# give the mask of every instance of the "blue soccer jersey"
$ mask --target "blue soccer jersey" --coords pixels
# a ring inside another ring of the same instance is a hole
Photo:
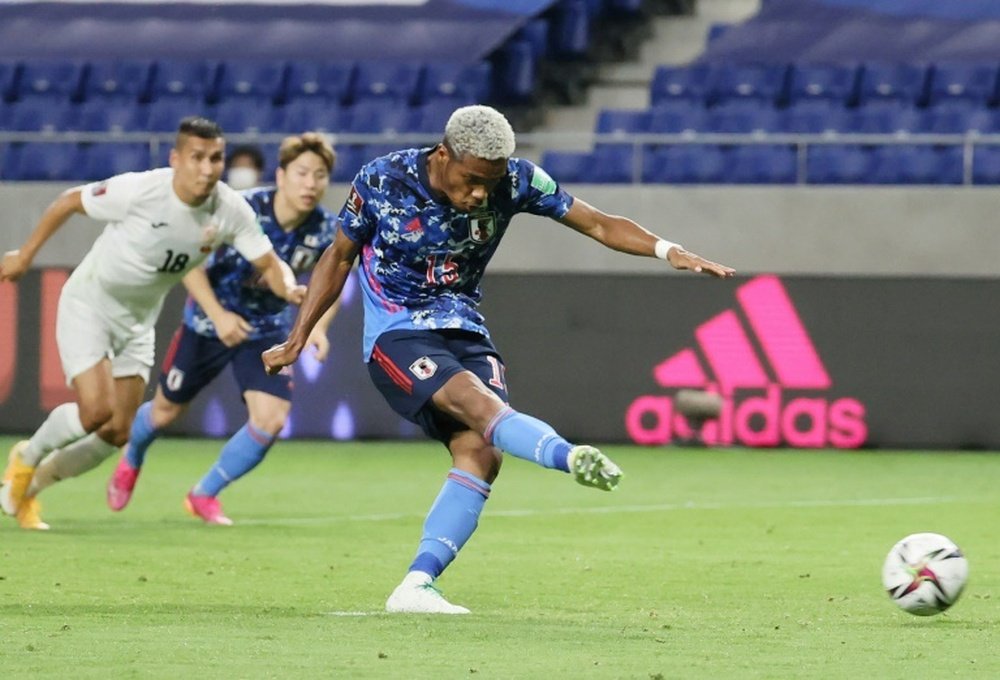
[[[211,255],[206,264],[207,273],[212,289],[224,308],[245,318],[253,328],[248,339],[273,338],[281,342],[289,333],[294,317],[294,311],[286,301],[273,294],[253,265],[228,246],[223,246]],[[324,250],[332,243],[336,229],[336,215],[319,205],[302,224],[292,231],[285,231],[279,224],[274,213],[275,188],[260,188],[242,192],[258,216],[262,229],[272,243],[276,254],[288,264],[297,275],[311,271]],[[185,307],[185,324],[200,335],[215,337],[215,327],[198,304],[189,298]]]
[[[362,247],[359,277],[364,296],[365,314],[364,355],[368,361],[376,338],[386,331],[404,329],[463,329],[489,336],[477,307],[481,297],[480,283],[486,267],[515,213],[524,212],[560,219],[569,211],[574,198],[565,192],[543,170],[525,159],[509,158],[507,176],[497,185],[482,208],[468,214],[434,198],[427,174],[427,160],[432,148],[401,150],[374,160],[359,170],[339,219],[344,233]]]

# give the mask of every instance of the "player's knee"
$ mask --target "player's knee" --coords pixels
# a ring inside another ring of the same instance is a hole
[[[272,437],[276,437],[283,429],[287,420],[287,412],[274,412],[276,413],[256,414],[250,418],[250,424],[257,430],[267,433]]]
[[[98,436],[105,441],[114,446],[119,447],[123,446],[129,441],[130,435],[130,426],[122,420],[118,418],[112,418],[101,427],[97,432]]]
[[[113,414],[113,407],[109,400],[97,399],[93,399],[79,404],[79,416],[81,424],[87,432],[93,432],[98,430],[111,421]]]

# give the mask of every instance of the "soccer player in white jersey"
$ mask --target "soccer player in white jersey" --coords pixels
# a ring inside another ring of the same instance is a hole
[[[299,303],[305,292],[276,255],[254,212],[241,195],[219,181],[224,168],[225,141],[219,125],[203,117],[183,118],[170,157],[170,167],[116,176],[107,180],[67,190],[48,206],[22,248],[5,253],[0,264],[0,281],[19,279],[29,268],[38,250],[74,214],[79,213],[109,223],[61,291],[55,332],[64,373],[78,398],[54,409],[30,439],[17,443],[11,450],[0,490],[0,507],[26,529],[48,529],[41,519],[37,493],[58,480],[78,475],[98,465],[127,441],[131,423],[143,396],[154,358],[154,325],[168,290],[224,242],[230,244],[259,270],[270,288],[280,297]]]

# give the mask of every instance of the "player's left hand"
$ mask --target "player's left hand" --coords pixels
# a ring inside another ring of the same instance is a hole
[[[325,333],[316,328],[314,328],[309,337],[306,344],[307,350],[310,346],[315,348],[313,354],[316,360],[320,362],[324,362],[328,355],[330,347],[329,341]]]
[[[297,284],[296,285],[288,288],[285,299],[290,303],[296,305],[301,305],[305,298],[307,290],[307,286]]]
[[[266,371],[270,375],[276,375],[283,368],[294,363],[299,358],[300,350],[291,346],[288,341],[273,346],[262,353],[261,358]]]
[[[692,252],[673,247],[668,254],[668,262],[677,270],[689,270],[699,273],[705,273],[718,278],[730,278],[736,273],[733,268],[710,261]]]
[[[0,281],[15,281],[19,279],[27,272],[30,267],[31,261],[22,255],[20,250],[14,250],[4,253],[0,263]]]

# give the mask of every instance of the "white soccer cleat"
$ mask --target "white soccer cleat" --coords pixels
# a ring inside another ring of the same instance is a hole
[[[408,573],[401,583],[389,597],[386,603],[386,611],[392,613],[439,614],[470,614],[470,609],[449,603],[438,589],[433,586],[433,578],[428,574],[417,570]]]
[[[585,486],[593,487],[607,491],[615,491],[623,475],[621,469],[606,456],[594,447],[585,445],[573,446],[568,456],[567,461],[571,473],[575,476],[577,482]]]

